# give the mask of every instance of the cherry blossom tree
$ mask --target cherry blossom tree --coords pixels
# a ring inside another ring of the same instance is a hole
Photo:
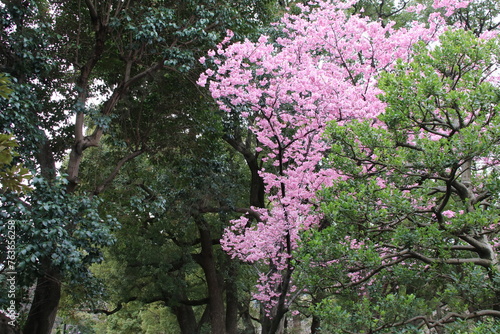
[[[294,284],[294,253],[298,248],[303,231],[321,229],[325,220],[317,192],[326,187],[331,187],[339,180],[346,180],[347,176],[336,166],[326,166],[324,159],[333,144],[325,139],[324,132],[328,123],[334,121],[341,125],[358,120],[371,120],[374,124],[380,122],[377,118],[388,105],[377,97],[383,92],[377,85],[381,73],[393,71],[398,59],[408,63],[412,60],[415,43],[432,44],[445,29],[445,19],[440,13],[432,13],[427,23],[413,22],[396,30],[393,23],[371,22],[369,18],[345,13],[355,1],[338,2],[334,3],[318,1],[307,6],[297,5],[300,14],[287,13],[269,35],[263,35],[256,41],[231,42],[232,33],[214,50],[200,60],[210,66],[197,83],[207,86],[221,109],[243,119],[256,136],[258,144],[254,149],[262,155],[264,164],[259,173],[266,184],[267,208],[254,208],[227,228],[221,243],[228,253],[244,261],[260,265],[261,271],[255,298],[264,304],[269,323],[263,324],[263,333],[275,333],[292,302],[303,290]],[[468,6],[466,1],[436,1],[433,7],[449,16],[455,10]],[[417,6],[408,8],[415,13],[423,9]]]

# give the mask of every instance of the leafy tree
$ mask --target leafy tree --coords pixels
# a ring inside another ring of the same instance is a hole
[[[24,333],[49,333],[54,321],[63,284],[69,284],[75,277],[87,272],[87,265],[101,259],[99,247],[111,244],[112,238],[106,214],[100,211],[97,196],[108,188],[125,164],[143,154],[155,155],[161,148],[161,143],[153,141],[163,137],[142,127],[139,132],[125,133],[126,127],[119,130],[115,122],[132,120],[119,116],[118,104],[149,79],[160,73],[188,74],[199,66],[196,60],[199,54],[205,53],[228,27],[243,34],[262,21],[271,3],[267,1],[216,3],[212,1],[153,1],[141,2],[88,0],[64,2],[33,1],[10,1],[0,6],[1,22],[0,70],[12,77],[12,92],[8,100],[2,100],[0,118],[3,132],[15,134],[19,142],[19,159],[37,175],[32,184],[37,190],[26,199],[13,195],[1,201],[8,218],[17,221],[19,231],[23,231],[18,240],[19,262],[34,270],[23,271],[20,280],[25,288],[37,282],[31,311],[25,322]],[[108,135],[114,146],[116,157],[103,183],[95,186],[90,196],[79,186],[90,182],[92,177],[81,173],[81,164],[88,149],[104,144],[103,138]],[[140,126],[152,125],[162,112],[159,108],[148,120]],[[103,97],[104,101],[92,108],[91,97]],[[141,110],[132,110],[131,115],[141,115]],[[61,251],[54,251],[54,247],[62,243]],[[56,170],[62,161],[64,171]],[[137,129],[137,123],[127,129]],[[153,131],[164,131],[159,126]],[[44,249],[37,244],[48,244]]]
[[[483,33],[487,33],[496,30],[500,24],[496,19],[500,11],[500,4],[497,2],[484,1],[478,0],[480,1],[470,1],[468,6],[457,10],[450,16],[449,20],[460,23],[463,27],[465,29],[472,32],[477,36],[481,36]]]
[[[122,224],[122,229],[116,233],[118,241],[108,252],[109,263],[104,263],[96,272],[110,285],[111,299],[117,305],[125,305],[131,300],[146,304],[161,300],[175,315],[182,333],[199,333],[204,326],[215,333],[237,333],[238,304],[244,301],[241,297],[231,300],[231,294],[237,292],[234,286],[236,263],[231,263],[225,254],[220,251],[219,241],[222,229],[238,206],[247,201],[242,191],[246,188],[243,182],[240,161],[227,151],[220,137],[217,116],[186,104],[177,106],[170,123],[165,122],[171,136],[160,153],[149,157],[143,156],[130,162],[122,171],[113,186],[115,191],[103,193],[107,212],[115,212]],[[84,162],[85,169],[98,170],[95,163],[103,161],[92,154],[93,158]],[[225,319],[236,319],[232,325],[219,324]],[[181,100],[189,91],[189,86],[177,95]],[[212,309],[218,309],[217,314],[221,319],[210,316]],[[102,151],[107,156],[114,156],[111,146],[109,151]],[[150,98],[158,95],[153,91]],[[194,94],[198,91],[191,85]],[[110,314],[114,308],[108,306]],[[178,86],[179,81],[172,77]],[[160,103],[172,103],[168,100]],[[157,102],[149,106],[157,106]]]
[[[456,325],[447,325],[457,320],[474,320],[485,317],[499,317],[498,211],[498,145],[500,138],[498,127],[499,90],[494,73],[499,64],[495,56],[499,50],[499,39],[478,39],[470,32],[456,31],[442,35],[438,45],[431,50],[421,42],[416,48],[412,63],[400,62],[394,71],[383,75],[379,83],[384,92],[380,97],[387,105],[386,111],[375,120],[367,122],[350,121],[331,125],[326,133],[333,146],[327,162],[344,176],[344,180],[335,181],[333,187],[322,192],[321,205],[331,226],[310,235],[303,250],[304,269],[313,272],[314,280],[332,290],[333,294],[318,305],[317,310],[327,321],[322,327],[329,332],[334,327],[336,332],[394,332],[393,325],[400,331],[447,328],[452,332],[458,330]]]

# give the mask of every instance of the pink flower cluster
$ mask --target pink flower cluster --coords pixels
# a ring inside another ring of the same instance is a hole
[[[472,1],[468,0],[463,1],[457,0],[435,0],[433,6],[433,8],[437,9],[440,8],[444,8],[446,9],[445,16],[450,16],[459,9],[462,8],[466,8],[469,4]]]

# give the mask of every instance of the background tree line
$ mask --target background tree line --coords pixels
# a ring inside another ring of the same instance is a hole
[[[430,312],[445,312],[450,304],[471,312],[498,296],[498,263],[493,266],[486,286],[475,286],[483,273],[475,267],[463,268],[444,262],[436,270],[442,277],[429,275],[407,286],[413,290],[421,284],[442,290],[446,299],[429,301],[429,295],[395,294],[393,284],[408,285],[408,265],[396,268],[377,282],[384,293],[372,299],[361,298],[356,286],[337,293],[337,284],[348,284],[335,276],[336,265],[325,268],[316,264],[336,260],[343,253],[352,272],[376,266],[376,243],[359,253],[332,238],[363,240],[369,237],[374,219],[390,224],[387,215],[373,218],[368,204],[391,199],[373,187],[354,165],[382,164],[341,150],[366,139],[366,146],[375,145],[369,131],[332,126],[329,132],[332,155],[324,163],[341,166],[354,176],[352,184],[340,184],[324,193],[325,226],[306,233],[303,245],[297,250],[295,270],[287,279],[308,288],[275,317],[269,317],[266,303],[257,303],[255,296],[258,273],[274,270],[267,264],[247,264],[222,250],[219,242],[231,221],[246,214],[249,228],[260,219],[259,209],[269,208],[271,196],[261,173],[274,168],[261,147],[262,141],[250,128],[257,120],[221,111],[206,89],[195,84],[204,69],[221,64],[199,62],[226,37],[228,29],[234,33],[233,42],[258,39],[263,33],[275,41],[280,38],[279,26],[270,25],[287,11],[300,14],[300,2],[263,1],[130,1],[100,0],[56,1],[1,1],[0,73],[5,73],[0,92],[2,137],[8,148],[2,152],[1,189],[2,221],[16,221],[19,324],[25,334],[50,332],[70,322],[82,333],[264,333],[305,331],[306,322],[312,333],[336,329],[355,332],[390,331],[392,326],[415,326],[386,308],[395,305],[416,316]],[[434,11],[431,2],[358,1],[344,10],[350,15],[360,15],[385,25],[396,19],[396,27],[404,27],[415,19],[425,22]],[[459,21],[475,36],[497,29],[498,3],[477,1],[447,17],[448,25]],[[415,237],[418,231],[406,226],[394,232],[401,243],[433,239],[439,228]],[[415,87],[410,78],[386,78],[387,93]],[[494,319],[472,325],[466,324],[453,330],[496,328]],[[446,253],[450,238],[435,244],[435,253]],[[404,9],[422,2],[425,9],[417,15]],[[487,223],[497,219],[489,210],[477,214]],[[438,265],[433,254],[418,254],[429,265]],[[403,115],[388,128],[396,134],[409,128],[398,128]],[[459,35],[457,39],[474,44],[472,35]],[[496,146],[491,146],[481,154],[494,157]],[[392,88],[393,81],[405,79],[405,87]],[[451,188],[443,192],[449,198],[461,195]],[[346,200],[355,189],[361,201]],[[447,322],[437,320],[436,330],[443,331]],[[474,225],[478,220],[471,212],[471,224],[460,220],[459,224]],[[445,52],[462,52],[449,43]],[[486,119],[482,128],[493,126],[495,121]],[[374,310],[370,317],[357,319],[368,310]],[[383,162],[393,168],[400,160]],[[416,159],[410,152],[399,159]],[[488,237],[495,237],[499,230],[494,227]],[[389,203],[394,210],[402,210],[399,204]],[[0,228],[0,236],[5,236],[5,223]],[[495,144],[498,137],[493,133],[490,142]],[[464,315],[449,320],[468,320]],[[488,179],[495,185],[495,173]],[[404,252],[399,243],[393,247]],[[496,99],[484,103],[496,105]],[[471,298],[463,295],[473,290]]]

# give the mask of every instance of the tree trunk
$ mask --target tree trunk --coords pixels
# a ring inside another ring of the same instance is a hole
[[[291,278],[292,271],[289,259],[288,258],[287,263],[288,268],[284,271],[283,276],[282,283],[276,290],[279,294],[277,304],[274,309],[271,318],[267,317],[263,310],[265,306],[261,306],[261,310],[262,328],[262,334],[278,334],[282,329],[284,324],[283,320],[285,316],[288,311],[288,307],[286,305],[286,296],[289,291],[289,286]]]
[[[14,327],[9,324],[13,322],[14,321],[2,313],[0,311],[0,333],[3,334],[16,334],[18,333]]]
[[[207,283],[209,301],[211,332],[213,334],[224,334],[226,326],[225,321],[225,308],[223,296],[223,288],[217,274],[210,231],[208,228],[207,224],[202,217],[196,217],[199,229],[201,244],[201,265],[204,272]]]
[[[51,268],[50,259],[41,259],[42,263],[42,270],[43,274],[38,278],[36,283],[35,292],[27,319],[23,331],[26,334],[50,334],[54,323],[58,308],[59,301],[61,296],[61,274],[59,269]],[[50,148],[49,140],[46,138],[43,144],[39,145],[39,151],[37,158],[40,165],[40,174],[50,181],[54,179],[56,169],[54,156]]]
[[[255,328],[252,322],[252,319],[250,313],[250,302],[248,299],[246,302],[246,307],[242,305],[239,309],[239,312],[242,320],[243,328],[242,332],[238,334],[255,334],[256,332]]]
[[[238,331],[238,288],[236,284],[237,273],[237,269],[236,264],[232,263],[228,263],[229,271],[229,276],[226,282],[226,334],[239,334]],[[227,257],[229,262],[229,257]]]
[[[172,307],[173,312],[175,315],[182,334],[198,334],[199,332],[195,315],[193,310],[191,306],[185,305],[180,303],[179,305]]]
[[[311,334],[315,334],[319,333],[320,323],[320,318],[316,316],[314,316],[312,317],[311,330]]]
[[[251,172],[250,197],[250,205],[253,206],[262,208],[265,207],[265,186],[262,178],[259,174],[260,170],[257,159],[255,156],[251,159],[247,160],[248,166]]]
[[[260,310],[261,328],[261,334],[265,334],[269,333],[270,321],[270,320],[265,314],[263,305],[261,305]]]
[[[61,294],[61,284],[59,272],[55,270],[47,270],[47,272],[37,280],[37,282],[34,297],[23,333],[26,334],[50,334],[54,323]]]
[[[263,319],[262,324],[262,330],[261,334],[279,334],[283,333],[285,322],[284,314],[278,317],[270,318],[269,318],[264,315],[260,317]]]

